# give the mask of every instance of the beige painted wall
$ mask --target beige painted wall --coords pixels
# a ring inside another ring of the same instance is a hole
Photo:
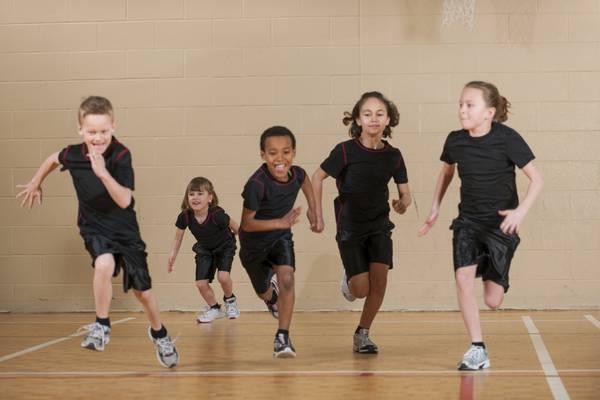
[[[154,285],[163,309],[197,309],[203,304],[194,286],[192,242],[188,231],[174,274],[166,274],[166,260],[174,232],[174,223],[185,185],[192,176],[205,175],[213,181],[225,209],[235,218],[240,216],[242,184],[259,164],[258,136],[268,125],[285,124],[298,135],[298,163],[311,173],[334,145],[347,137],[340,118],[365,90],[381,90],[398,104],[402,115],[392,143],[403,150],[420,215],[414,206],[405,216],[394,215],[395,268],[390,277],[384,309],[456,309],[448,225],[456,213],[458,180],[453,182],[436,229],[426,238],[417,239],[416,231],[429,206],[439,166],[438,158],[447,132],[457,127],[456,104],[462,84],[471,79],[491,80],[514,105],[508,124],[520,131],[533,148],[546,181],[545,191],[522,228],[522,244],[512,265],[512,286],[504,306],[512,308],[564,308],[599,307],[600,295],[600,0],[477,0],[476,26],[472,32],[461,26],[441,27],[442,0],[0,0],[0,310],[24,311],[92,310],[90,261],[75,227],[76,203],[68,174],[55,172],[46,183],[44,207],[25,212],[14,199],[15,184],[27,182],[46,155],[76,141],[76,109],[82,97],[93,94],[108,96],[116,107],[117,135],[133,152],[137,188],[135,194],[143,238],[147,242]],[[350,309],[361,304],[344,302],[338,290],[341,268],[332,227],[333,182],[327,181],[325,210],[328,226],[322,235],[311,234],[304,220],[295,227],[297,258],[297,310]],[[241,308],[246,310],[264,308],[253,294],[241,265],[235,260],[233,276]],[[132,296],[124,296],[117,278],[113,309],[139,309]],[[518,177],[522,195],[527,182]]]

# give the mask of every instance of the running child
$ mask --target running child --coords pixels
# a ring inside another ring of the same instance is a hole
[[[204,177],[195,177],[189,183],[185,191],[181,207],[182,211],[178,216],[175,224],[176,228],[175,237],[168,261],[167,270],[171,274],[187,227],[198,242],[192,248],[195,254],[196,268],[196,285],[202,297],[208,306],[205,310],[197,315],[197,321],[201,323],[208,323],[226,316],[230,319],[238,318],[240,314],[237,305],[236,297],[233,293],[233,284],[230,274],[232,264],[236,249],[235,235],[238,231],[238,224],[226,214],[224,210],[218,206],[218,198],[212,183]],[[224,294],[223,300],[225,311],[217,301],[213,290],[210,285],[217,271],[217,277]]]

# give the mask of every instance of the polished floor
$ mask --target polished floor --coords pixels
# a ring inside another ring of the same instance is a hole
[[[236,320],[219,320],[209,324],[197,325],[192,313],[163,313],[164,321],[172,336],[178,336],[177,345],[181,355],[180,366],[171,370],[163,369],[156,361],[152,345],[146,335],[147,322],[141,313],[114,313],[111,340],[103,353],[78,348],[81,337],[75,334],[80,326],[92,321],[93,315],[85,313],[55,314],[0,314],[0,399],[70,399],[168,398],[275,399],[600,399],[600,310],[579,310],[574,311],[503,311],[482,313],[482,324],[492,366],[489,370],[467,373],[456,371],[455,367],[469,344],[460,314],[455,312],[381,312],[372,327],[371,336],[381,349],[379,355],[359,355],[352,352],[352,336],[359,314],[349,312],[307,312],[295,314],[291,334],[298,356],[294,359],[272,359],[272,342],[277,323],[266,312],[244,313]]]

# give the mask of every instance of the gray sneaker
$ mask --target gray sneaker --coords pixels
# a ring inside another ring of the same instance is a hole
[[[351,292],[348,285],[348,282],[346,272],[345,274],[345,271],[340,284],[341,290],[341,291],[345,299],[351,302],[355,300],[356,300],[356,298]]]
[[[265,303],[272,316],[277,319],[278,319],[278,307],[276,303],[274,304],[270,304],[269,301],[265,300]],[[279,293],[279,289],[278,285],[277,276],[273,275],[270,281],[271,286],[273,291],[278,295]]]
[[[176,366],[179,360],[179,355],[176,348],[174,344],[175,340],[171,340],[169,336],[157,339],[153,338],[151,334],[151,327],[148,327],[148,336],[152,341],[155,347],[156,356],[160,364],[167,368],[172,368]]]
[[[354,352],[366,354],[378,354],[378,348],[376,344],[369,338],[369,329],[360,328],[358,332],[354,334],[353,343],[353,348]]]
[[[225,313],[228,319],[235,319],[239,317],[240,316],[240,312],[237,306],[237,302],[235,297],[232,298],[224,301]]]
[[[464,355],[462,361],[458,365],[458,370],[478,370],[490,367],[490,363],[487,351],[484,347],[472,345]]]
[[[110,339],[110,328],[99,323],[97,322],[91,324],[83,326],[79,331],[84,330],[88,331],[88,333],[81,343],[81,347],[87,349],[99,351],[103,351],[106,344],[108,344]]]
[[[278,358],[295,358],[296,354],[295,350],[288,335],[284,335],[283,333],[279,333],[275,335],[274,344],[274,348],[273,357]]]
[[[225,317],[225,314],[220,306],[218,309],[210,307],[207,307],[205,310],[197,315],[197,322],[202,323],[209,323],[217,319],[219,319]]]

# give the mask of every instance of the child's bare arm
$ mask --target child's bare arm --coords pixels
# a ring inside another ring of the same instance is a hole
[[[404,214],[410,205],[412,201],[409,185],[406,183],[401,184],[397,184],[399,198],[397,201],[396,199],[392,200],[392,205],[395,211],[400,214]]]
[[[175,237],[172,246],[170,254],[168,260],[167,270],[169,273],[173,271],[176,258],[179,251],[185,232],[186,231],[182,229],[176,228]]]
[[[234,220],[230,218],[229,223],[229,227],[232,232],[236,235],[238,234],[239,230],[239,224]]]
[[[430,213],[423,226],[419,229],[418,234],[420,236],[426,235],[433,226],[438,218],[440,205],[447,189],[453,178],[455,169],[455,165],[444,162],[443,161],[442,166],[436,185]]]
[[[40,206],[42,203],[42,190],[41,186],[45,178],[60,164],[58,159],[59,151],[50,155],[41,165],[38,170],[32,178],[27,184],[18,184],[16,187],[24,189],[16,195],[16,198],[23,197],[21,203],[22,207],[32,208],[33,204],[37,202]]]
[[[301,188],[307,201],[308,207],[307,213],[307,217],[309,221],[311,230],[314,232],[322,232],[322,226],[320,230],[317,221],[316,206],[316,202],[312,184],[308,176],[306,176],[302,184]]]
[[[322,232],[324,228],[324,224],[322,208],[322,192],[323,182],[329,175],[325,172],[319,167],[318,167],[313,174],[311,183],[315,200],[315,210],[317,221],[316,232]]]
[[[284,229],[288,229],[297,222],[298,217],[301,212],[301,207],[294,208],[281,218],[266,220],[255,219],[256,212],[248,209],[244,207],[242,212],[241,225],[240,229],[247,232],[280,230]]]
[[[92,151],[89,155],[92,168],[97,177],[101,180],[103,184],[106,188],[110,196],[120,208],[125,209],[131,204],[132,196],[132,191],[130,188],[123,186],[116,181],[106,168],[103,155]]]
[[[519,233],[520,226],[523,220],[540,193],[544,185],[544,180],[532,160],[523,167],[522,170],[529,180],[529,184],[526,196],[515,210],[500,210],[499,214],[505,217],[499,228],[506,234]]]

